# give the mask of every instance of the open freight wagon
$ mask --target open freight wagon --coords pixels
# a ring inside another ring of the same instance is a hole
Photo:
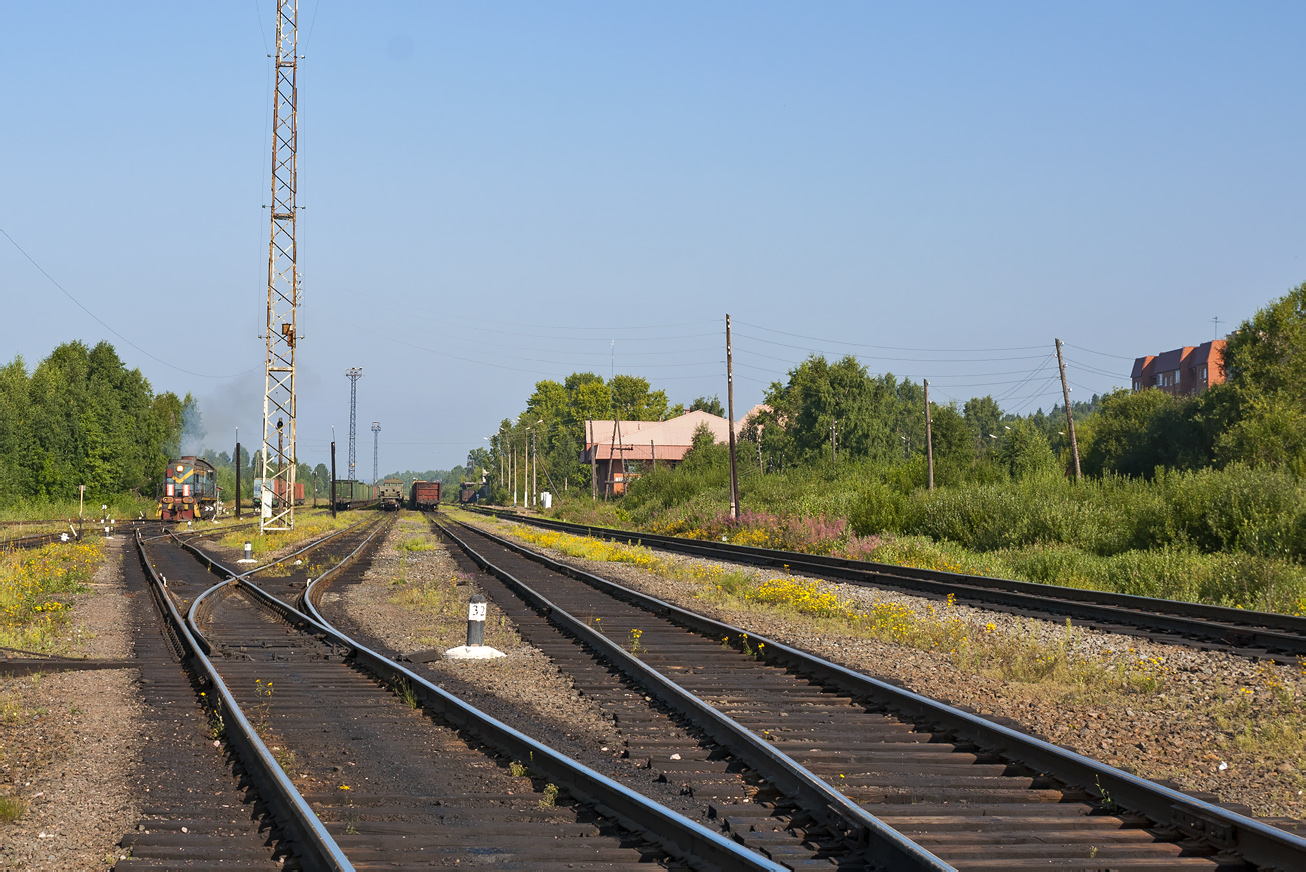
[[[433,510],[439,507],[441,494],[441,483],[429,481],[414,481],[411,487],[411,505],[414,510]]]

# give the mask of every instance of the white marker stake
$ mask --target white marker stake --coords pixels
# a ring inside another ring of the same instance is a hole
[[[466,647],[482,646],[484,642],[485,623],[487,615],[487,604],[486,599],[483,595],[477,594],[472,597],[469,602],[467,636]]]

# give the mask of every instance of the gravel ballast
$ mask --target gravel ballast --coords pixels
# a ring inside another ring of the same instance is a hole
[[[809,651],[875,677],[892,680],[919,693],[989,715],[1016,720],[1030,732],[1081,753],[1150,778],[1164,779],[1184,790],[1213,793],[1219,801],[1247,805],[1256,815],[1301,818],[1306,811],[1301,732],[1291,733],[1275,745],[1254,750],[1240,746],[1243,729],[1274,729],[1280,695],[1299,706],[1306,693],[1304,669],[1248,660],[1228,654],[1076,627],[1071,645],[1075,657],[1110,668],[1145,661],[1164,677],[1156,692],[1075,691],[1065,686],[1005,679],[958,666],[950,653],[832,632],[813,621],[760,606],[744,608],[702,596],[705,587],[697,582],[665,577],[622,563],[585,560],[527,543],[532,548],[561,561],[673,603]],[[877,603],[895,602],[920,619],[954,618],[972,623],[978,630],[1052,646],[1065,638],[1066,622],[1030,619],[874,588],[816,579],[821,587],[868,609]],[[658,559],[686,574],[718,567],[770,579],[779,573],[658,551]],[[522,525],[477,519],[472,525],[503,534]]]
[[[486,642],[508,655],[493,661],[438,660],[404,664],[484,712],[580,762],[714,829],[720,824],[710,820],[707,802],[683,794],[677,781],[658,781],[644,759],[624,756],[625,738],[609,713],[592,697],[579,691],[543,652],[524,642],[492,601],[488,606]],[[409,654],[450,648],[465,642],[467,598],[480,591],[471,575],[442,543],[430,550],[404,551],[400,546],[404,540],[429,529],[426,519],[406,517],[386,535],[361,583],[327,591],[322,598],[323,613],[344,631],[388,653]],[[441,613],[404,604],[403,587],[424,581],[457,579],[457,596]],[[699,741],[667,718],[659,720],[669,739],[683,741],[686,749],[696,747]]]

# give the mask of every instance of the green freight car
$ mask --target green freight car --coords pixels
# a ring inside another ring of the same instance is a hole
[[[335,502],[337,509],[345,509],[359,507],[372,503],[374,499],[374,490],[372,486],[362,482],[351,480],[337,480],[334,482]]]

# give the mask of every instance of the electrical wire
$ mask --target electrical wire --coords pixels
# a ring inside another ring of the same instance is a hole
[[[1028,350],[1044,348],[1044,345],[1027,346],[989,349],[961,349],[913,348],[876,345],[831,339],[826,339],[788,332],[737,320],[735,323],[777,334],[820,342],[826,342],[838,345],[846,345],[883,350],[903,351],[924,353],[941,352],[982,353]]]
[[[1133,361],[1137,359],[1136,357],[1129,357],[1097,351],[1080,346],[1074,345],[1068,342],[1064,345],[1078,350],[1106,357],[1118,358],[1119,359]]]
[[[388,305],[380,298],[368,293],[355,291],[347,287],[327,284],[339,290],[369,299],[380,307],[407,314],[423,312],[441,323],[475,322],[486,324],[537,330],[568,330],[610,333],[617,331],[628,331],[674,329],[688,327],[697,327],[720,323],[715,319],[706,319],[694,321],[654,325],[646,324],[598,326],[534,324],[476,317],[467,315],[451,316],[446,312],[412,306],[400,309]],[[596,337],[579,337],[587,341],[607,341],[610,337],[605,335]],[[724,327],[711,333],[694,335],[723,336]],[[486,328],[468,327],[493,332],[506,332]],[[629,341],[637,337],[630,337],[623,341]],[[509,333],[506,335],[531,335]],[[550,339],[566,338],[549,336]],[[667,338],[680,338],[678,335]]]
[[[178,366],[154,355],[139,346],[113,328],[78,300],[57,281],[14,240],[6,230],[0,227],[0,234],[4,235],[17,250],[43,275],[57,288],[75,304],[102,326],[134,349],[155,361],[180,372],[197,377],[216,379],[232,379],[256,371],[252,369],[228,375],[213,375],[191,371]]]
[[[901,362],[924,362],[928,363],[951,362],[981,362],[1038,359],[1042,355],[1034,355],[982,358],[922,358],[898,357],[879,355],[862,355],[863,359],[896,361]],[[767,339],[763,337],[746,334],[736,334],[742,337],[771,345],[816,353],[822,353],[821,349],[811,348],[807,346],[800,346]]]
[[[1066,358],[1066,363],[1071,363],[1082,370],[1109,377],[1116,378],[1123,378],[1119,372],[1106,371],[1084,363]]]

